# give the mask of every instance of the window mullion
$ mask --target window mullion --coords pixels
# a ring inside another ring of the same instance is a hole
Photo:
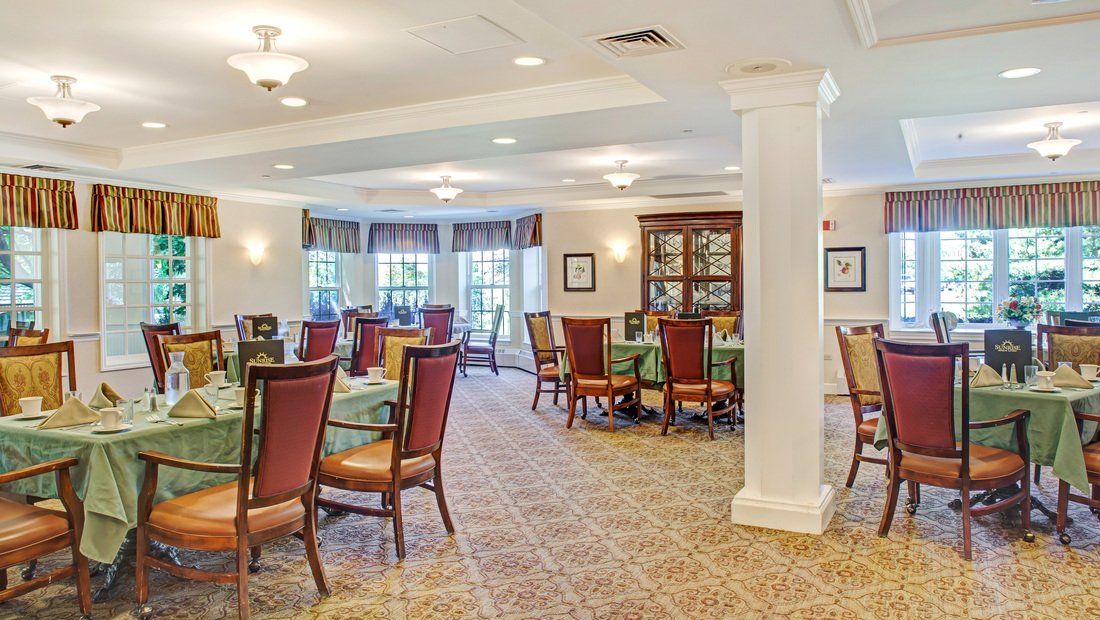
[[[1066,228],[1065,251],[1065,279],[1066,311],[1083,311],[1083,267],[1082,244],[1082,227]]]
[[[940,305],[940,238],[937,232],[917,233],[917,274],[916,272],[918,298],[917,309],[918,314],[916,324],[922,326],[928,326],[927,320],[931,313],[939,309]]]
[[[994,311],[999,303],[1007,298],[1009,293],[1009,232],[1006,228],[993,231],[994,247],[993,292],[993,299]],[[993,322],[996,323],[996,315]]]

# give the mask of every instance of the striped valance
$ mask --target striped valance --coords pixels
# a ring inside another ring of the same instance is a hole
[[[527,216],[516,220],[513,232],[513,249],[520,250],[533,247],[538,247],[543,245],[542,237],[541,214],[534,214],[536,215]]]
[[[309,217],[309,226],[311,241],[310,249],[322,251],[356,254],[361,251],[360,227],[359,222]]]
[[[312,248],[314,242],[313,231],[311,222],[310,211],[307,209],[303,209],[302,214],[302,247],[306,249]]]
[[[78,220],[74,186],[72,181],[51,179],[11,174],[0,174],[0,225],[21,227],[74,229],[78,228]]]
[[[452,252],[458,252],[491,251],[511,248],[511,223],[507,221],[492,221],[488,222],[453,223]]]
[[[372,223],[369,230],[367,253],[420,253],[439,254],[440,250],[437,224]]]
[[[1091,226],[1100,225],[1100,181],[1025,185],[886,193],[884,215],[886,233],[1021,228]]]
[[[93,186],[91,211],[93,232],[112,231],[127,233],[162,234],[217,238],[221,236],[217,212],[217,197],[212,197],[108,185],[97,184]]]

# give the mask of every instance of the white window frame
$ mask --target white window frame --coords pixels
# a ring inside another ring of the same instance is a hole
[[[426,290],[428,300],[432,299],[434,292],[435,268],[435,255],[426,253],[403,252],[405,253],[381,253],[375,254],[374,270],[376,311],[382,312],[383,298],[382,291],[407,291]],[[427,282],[425,286],[405,287],[381,286],[380,268],[384,264],[388,265],[393,263],[384,261],[383,257],[397,256],[399,255],[423,255],[427,257]]]
[[[342,305],[341,301],[344,284],[343,259],[341,253],[322,250],[304,250],[303,255],[305,274],[305,303],[304,316],[312,320],[312,293],[316,291],[335,291],[337,298],[337,309],[335,318],[339,318],[339,309]],[[320,261],[312,261],[311,256],[315,251],[335,255],[335,271],[336,281],[334,286],[310,286],[311,268],[311,263]]]
[[[147,242],[144,254],[128,254],[124,245],[122,254],[108,254],[106,241],[107,235],[116,234],[125,237],[138,234],[148,239],[159,234],[102,232],[97,235],[99,248],[98,277],[100,305],[100,360],[101,370],[106,371],[147,367],[149,363],[148,353],[143,346],[138,353],[118,355],[107,355],[107,342],[109,333],[119,333],[117,330],[108,332],[108,319],[106,263],[109,258],[123,258],[123,280],[110,280],[111,283],[133,284],[146,284],[148,294],[147,303],[130,305],[125,302],[125,290],[123,306],[110,306],[114,308],[147,308],[145,322],[153,321],[152,308],[168,305],[171,318],[175,307],[189,307],[190,325],[180,327],[185,332],[203,331],[207,323],[206,308],[206,288],[209,281],[207,270],[207,239],[203,237],[189,237],[189,254],[182,257],[167,255],[169,259],[184,259],[190,262],[189,279],[164,281],[153,278],[152,260],[167,258],[161,255],[153,255]],[[153,285],[161,283],[185,283],[190,285],[191,299],[182,304],[153,304]],[[125,267],[125,259],[142,259],[147,261],[144,279],[127,279]],[[126,334],[132,331],[124,328],[122,333]],[[128,317],[124,325],[130,325]]]
[[[0,312],[10,313],[11,318],[10,327],[17,327],[17,313],[22,312],[35,312],[35,329],[43,329],[49,325],[49,295],[50,291],[48,274],[52,272],[47,231],[43,229],[10,226],[9,229],[24,228],[37,238],[35,242],[37,249],[32,251],[15,249],[14,231],[10,232],[13,240],[8,250],[0,250],[0,255],[9,255],[11,279],[2,281],[11,285],[11,299],[9,304],[0,305]],[[16,277],[17,256],[38,256],[38,278]],[[20,283],[25,284],[37,285],[37,304],[33,306],[21,306],[16,303],[16,291]],[[6,341],[7,333],[1,335]]]
[[[901,258],[900,237],[902,233],[889,233],[890,331],[927,331],[931,329],[928,320],[931,313],[940,309],[940,231],[916,233],[917,263],[916,285],[917,295],[917,315],[915,323],[902,323],[900,315],[900,278],[899,267]],[[1083,305],[1082,227],[1067,227],[1065,242],[1066,311],[1080,311]],[[992,303],[995,311],[996,305],[1008,297],[1009,287],[1008,267],[1009,263],[1009,229],[992,230],[994,243],[993,286]],[[958,330],[980,332],[986,329],[1003,328],[1004,324],[994,319],[994,323],[959,323]]]
[[[466,299],[470,316],[471,328],[474,322],[473,300],[475,291],[482,290],[500,290],[504,292],[504,318],[499,336],[504,340],[511,338],[510,313],[512,290],[514,260],[515,252],[506,249],[492,251],[472,252],[466,252]],[[502,262],[507,266],[506,281],[501,284],[474,284],[473,271],[475,262],[490,263]],[[503,260],[479,261],[474,257],[485,254],[495,254],[502,251],[504,257]],[[487,329],[472,329],[472,333],[482,333],[489,334],[492,330],[492,316],[495,311],[495,309],[488,312],[490,324]]]

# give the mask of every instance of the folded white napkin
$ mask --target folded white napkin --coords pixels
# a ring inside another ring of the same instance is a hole
[[[349,393],[352,391],[349,383],[348,382],[348,376],[342,368],[337,366],[335,380],[333,384],[333,393]]]
[[[971,387],[976,388],[996,386],[1002,386],[1004,382],[998,372],[988,365],[982,364],[977,372],[971,382]]]
[[[69,398],[59,409],[37,426],[42,429],[59,428],[90,423],[99,421],[100,416],[77,398]]]
[[[199,394],[197,390],[189,390],[168,412],[168,417],[189,418],[216,418],[216,413],[212,406]]]
[[[104,382],[99,384],[94,394],[88,404],[91,408],[100,409],[110,407],[115,407],[117,402],[122,399],[121,395],[108,384]]]
[[[1054,377],[1054,386],[1061,387],[1090,389],[1094,386],[1090,382],[1086,380],[1076,371],[1070,366],[1061,366],[1056,369]]]

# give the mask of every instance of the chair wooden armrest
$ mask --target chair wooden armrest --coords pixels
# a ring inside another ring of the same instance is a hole
[[[378,432],[385,433],[394,433],[397,429],[397,424],[381,424],[363,423],[340,420],[329,419],[327,424],[329,426],[353,430]]]
[[[184,469],[209,473],[240,474],[241,470],[240,464],[230,464],[208,463],[201,462],[178,458],[158,451],[143,451],[138,454],[138,458],[150,464],[162,465]]]
[[[560,362],[559,358],[565,351],[564,347],[557,347],[546,349],[536,348],[532,347],[532,354],[537,357],[539,353],[548,353],[552,355],[554,359],[554,364],[558,365]]]
[[[35,476],[70,468],[78,464],[78,459],[71,457],[52,460],[17,470],[0,474],[0,484],[7,484],[19,480]]]
[[[711,363],[711,368],[716,368],[722,366],[732,366],[736,363],[737,359],[736,357],[732,357],[725,360],[714,362],[713,360]]]
[[[1100,414],[1080,412],[1074,412],[1075,418],[1080,421],[1091,421],[1095,422],[1100,423]]]
[[[981,429],[999,426],[1014,422],[1018,423],[1023,421],[1030,415],[1030,411],[1026,410],[1018,409],[1003,417],[993,420],[970,422],[969,429]]]
[[[640,358],[640,354],[632,354],[625,357],[616,359],[612,359],[610,363],[613,365],[633,361],[638,362],[636,361]]]

